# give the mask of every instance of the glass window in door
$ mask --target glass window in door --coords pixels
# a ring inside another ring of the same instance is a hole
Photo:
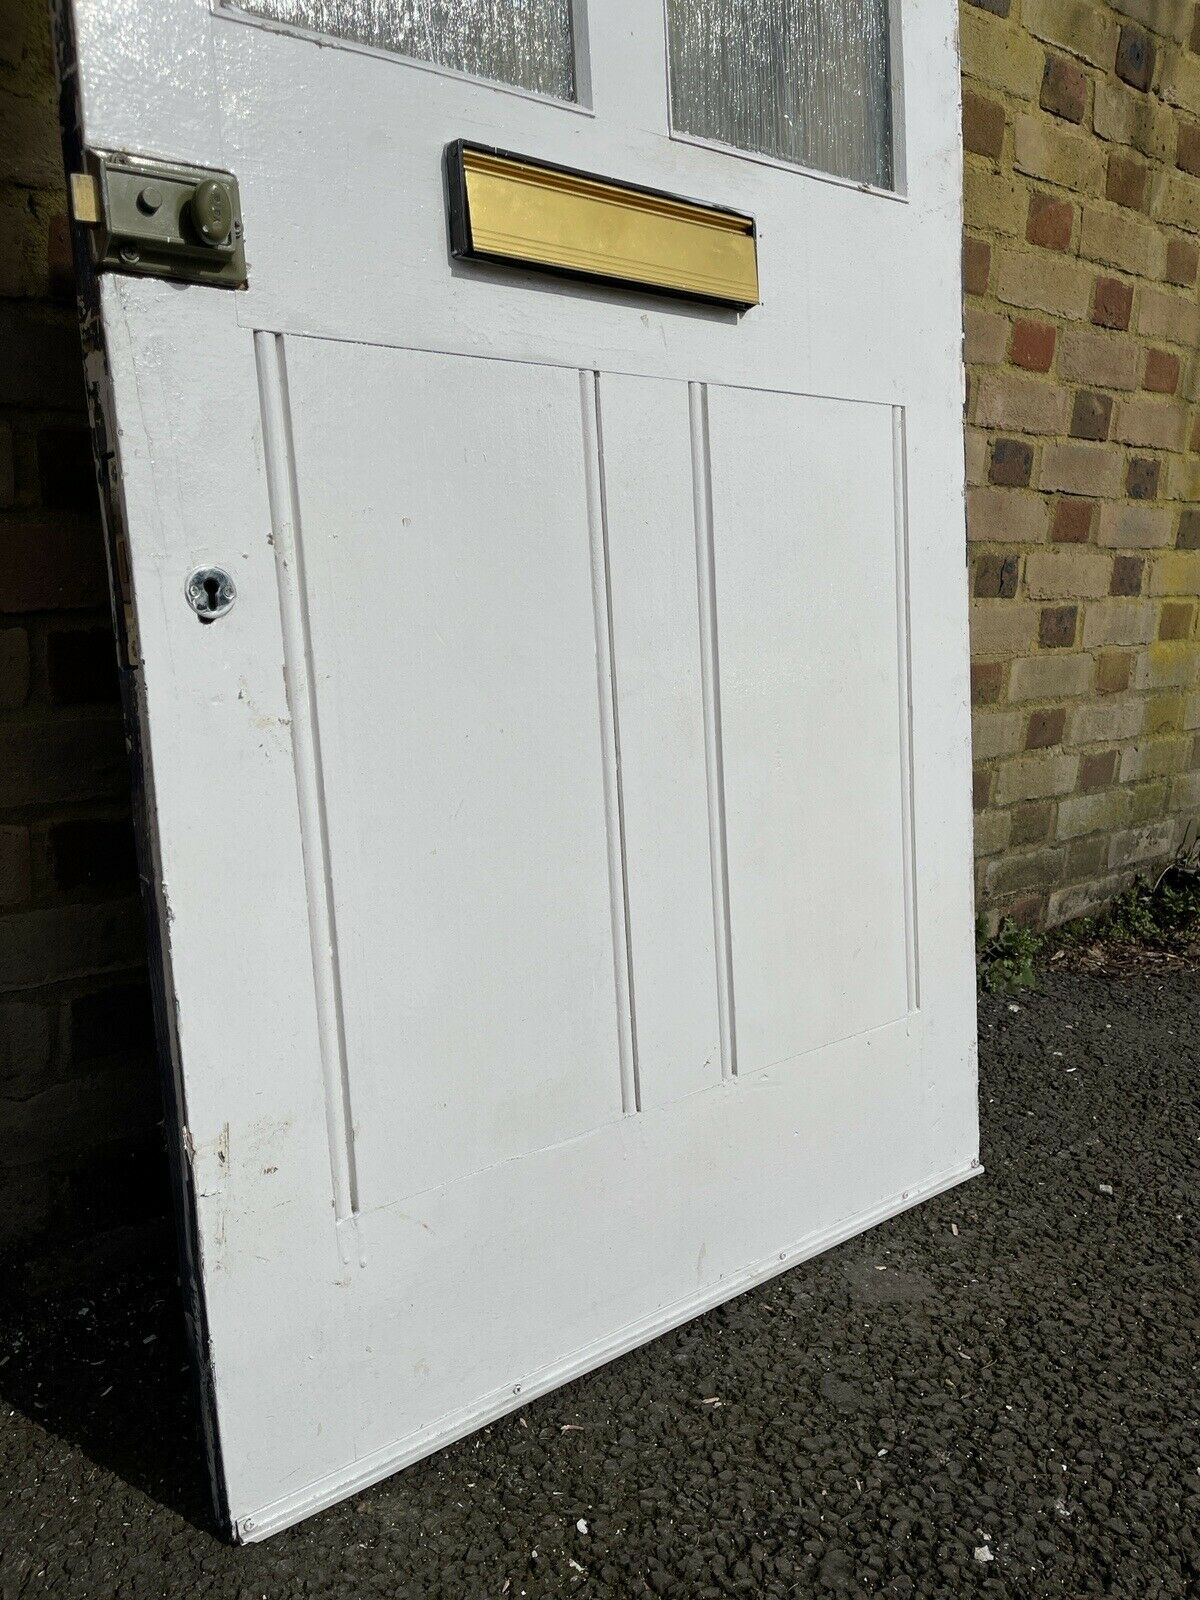
[[[567,101],[578,98],[571,0],[235,0],[236,9],[274,22],[292,25],[327,37],[348,40]]]
[[[888,0],[666,0],[673,129],[681,133],[885,189],[894,183]]]

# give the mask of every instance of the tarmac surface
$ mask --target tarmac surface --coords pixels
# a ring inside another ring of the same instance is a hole
[[[91,1291],[11,1299],[0,1327],[0,1596],[111,1600],[291,1600],[302,1595],[372,1600],[498,1600],[502,1597],[821,1596],[1200,1597],[1200,1409],[1196,1205],[1200,1142],[1200,971],[1171,965],[1119,974],[1052,971],[1041,993],[982,997],[980,1021],[984,1176],[806,1264],[268,1543],[234,1550],[213,1532],[171,1261]]]

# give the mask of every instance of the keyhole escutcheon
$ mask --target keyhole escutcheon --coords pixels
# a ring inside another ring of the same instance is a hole
[[[236,588],[232,578],[226,570],[219,567],[198,568],[190,574],[185,587],[185,594],[189,605],[203,623],[210,623],[224,616],[231,608],[236,598]]]

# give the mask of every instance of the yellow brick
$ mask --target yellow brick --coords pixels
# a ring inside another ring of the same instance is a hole
[[[1111,0],[1114,9],[1123,16],[1127,17],[1177,41],[1183,41],[1188,37],[1192,24],[1192,0]]]
[[[996,313],[986,311],[974,304],[967,304],[964,309],[964,356],[967,364],[992,365],[1002,363],[1005,358],[1011,325],[1007,318]]]
[[[1031,599],[1042,600],[1097,598],[1108,596],[1111,573],[1111,558],[1102,552],[1083,546],[1033,552],[1025,562],[1026,589]]]
[[[1157,606],[1149,602],[1114,600],[1093,603],[1085,609],[1083,646],[1088,649],[1108,645],[1127,645],[1145,643],[1155,638],[1157,627]]]
[[[1019,115],[1014,120],[1014,164],[1017,170],[1039,179],[1088,194],[1099,194],[1104,188],[1105,160],[1103,149],[1092,139],[1066,130],[1045,115],[1039,112]]]
[[[1192,551],[1175,550],[1166,552],[1154,562],[1150,576],[1149,593],[1154,597],[1173,596],[1200,596],[1200,550]]]
[[[1040,484],[1044,490],[1083,495],[1112,497],[1119,492],[1122,473],[1122,460],[1107,444],[1071,441],[1048,444],[1044,450]]]
[[[968,537],[974,542],[1026,544],[1041,543],[1046,540],[1049,510],[1043,498],[1031,492],[1013,488],[983,485],[969,488],[967,496]]]
[[[1129,273],[1156,278],[1161,276],[1165,259],[1165,241],[1160,229],[1139,222],[1116,211],[1104,211],[1087,205],[1083,211],[1080,239],[1080,254],[1091,260],[1116,267]]]
[[[1169,104],[1185,109],[1195,116],[1200,116],[1200,61],[1188,50],[1168,51],[1163,68],[1160,93]]]
[[[960,43],[964,73],[992,87],[1028,100],[1038,97],[1044,64],[1044,52],[1026,31],[975,7],[967,7],[960,12]]]
[[[1175,820],[1169,818],[1143,827],[1118,834],[1110,843],[1109,868],[1116,869],[1143,864],[1150,861],[1160,860],[1174,852]]]
[[[1118,402],[1111,428],[1111,438],[1138,447],[1179,451],[1183,444],[1187,421],[1186,411],[1178,402],[1161,400],[1145,396],[1123,398]]]
[[[971,163],[964,169],[964,217],[968,226],[978,231],[1019,237],[1024,235],[1028,203],[1028,184],[1008,173],[1000,173]]]
[[[1071,753],[1048,751],[1010,761],[1001,768],[997,778],[995,794],[996,804],[1004,805],[1027,799],[1036,799],[1069,793],[1074,787],[1078,770],[1079,757]]]
[[[1137,311],[1137,331],[1147,337],[1169,341],[1193,348],[1200,336],[1200,309],[1194,300],[1163,290],[1146,287],[1139,291]]]
[[[1157,176],[1152,191],[1153,215],[1161,222],[1175,226],[1192,233],[1200,233],[1200,183],[1190,176],[1175,172],[1168,172]]]
[[[1025,26],[1037,37],[1078,56],[1096,66],[1109,69],[1114,61],[1117,24],[1102,6],[1087,3],[1083,0],[1025,0],[1021,15]]]
[[[1119,781],[1123,784],[1161,776],[1168,776],[1181,770],[1185,767],[1191,744],[1190,738],[1170,738],[1143,741],[1122,750],[1119,774]]]
[[[1135,341],[1122,335],[1091,331],[1083,328],[1066,328],[1061,331],[1058,343],[1057,368],[1059,376],[1065,380],[1108,389],[1132,390],[1138,386],[1141,349]]]
[[[1111,790],[1105,793],[1072,797],[1060,803],[1055,837],[1061,840],[1073,839],[1091,833],[1121,826],[1127,821],[1130,803],[1128,795],[1116,790]]]
[[[1173,515],[1169,508],[1148,505],[1114,503],[1101,506],[1096,543],[1103,547],[1130,550],[1165,547],[1171,542],[1173,535]]]
[[[970,622],[971,652],[976,657],[1023,655],[1031,649],[1038,625],[1037,608],[1010,599],[972,602]]]
[[[978,426],[1010,432],[1054,434],[1066,431],[1068,404],[1068,392],[1044,379],[1028,377],[1017,372],[1007,371],[982,377],[979,383],[974,420]]]
[[[1021,746],[1023,735],[1024,715],[1017,711],[1003,711],[981,710],[975,712],[972,719],[973,731],[972,748],[974,761],[984,761],[1015,753]]]
[[[1165,161],[1171,158],[1174,146],[1174,117],[1168,109],[1147,95],[1132,90],[1113,79],[1101,79],[1096,84],[1093,114],[1094,129],[1099,137],[1116,143],[1130,145],[1154,160]]]
[[[997,250],[996,289],[998,298],[1007,304],[1043,311],[1077,321],[1087,315],[1090,298],[1092,273],[1078,262],[1068,259],[1056,259],[1043,252],[1017,252],[1007,249]]]

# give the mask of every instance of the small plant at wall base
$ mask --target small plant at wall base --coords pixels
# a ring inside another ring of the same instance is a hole
[[[986,991],[1001,992],[1030,987],[1036,982],[1038,958],[1051,948],[1056,961],[1069,951],[1102,948],[1151,951],[1184,959],[1200,959],[1200,837],[1194,837],[1156,880],[1138,879],[1098,916],[1068,923],[1047,937],[1006,917],[992,939],[981,942],[978,955],[979,982]]]
[[[1032,986],[1036,979],[1036,959],[1047,943],[1046,936],[1005,917],[995,935],[980,947],[978,955],[979,982],[986,991],[1001,993]]]

